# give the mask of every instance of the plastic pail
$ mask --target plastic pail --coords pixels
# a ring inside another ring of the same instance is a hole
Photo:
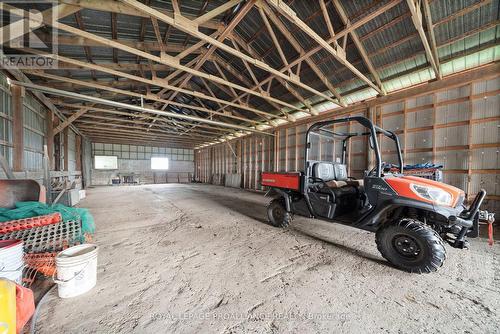
[[[96,285],[97,271],[97,264],[98,246],[93,244],[84,244],[71,247],[61,252],[56,256],[57,278],[54,282],[58,284],[58,293],[60,298],[68,298],[80,295],[92,289]]]

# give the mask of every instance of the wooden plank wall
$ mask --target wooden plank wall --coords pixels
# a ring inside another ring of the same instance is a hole
[[[400,138],[405,164],[431,162],[444,165],[444,181],[465,190],[470,199],[482,188],[487,189],[489,210],[500,212],[500,76],[490,78],[472,81],[383,104],[376,104],[368,109],[359,109],[343,115],[361,115],[372,118],[378,125],[396,132]],[[304,161],[305,133],[310,124],[303,122],[286,126],[276,129],[274,138],[252,135],[229,142],[237,156],[234,156],[227,143],[215,145],[195,152],[196,179],[201,182],[224,184],[222,182],[214,182],[214,175],[220,181],[227,172],[241,174],[241,187],[247,189],[262,190],[260,183],[260,172],[267,170],[280,171],[294,171],[303,169]],[[350,175],[360,177],[367,168],[372,157],[368,151],[366,138],[352,140],[347,157]],[[319,151],[315,153],[319,159],[332,161],[340,157],[340,145],[331,145],[322,138],[318,140]],[[382,159],[387,162],[397,162],[396,151],[391,141],[381,138]],[[334,128],[341,131],[354,130],[355,124],[339,124]]]

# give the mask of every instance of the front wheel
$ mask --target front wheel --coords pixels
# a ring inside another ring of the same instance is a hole
[[[291,214],[287,212],[284,200],[285,199],[279,198],[271,201],[267,208],[267,213],[270,224],[276,227],[286,227],[290,224],[291,220]]]
[[[377,247],[384,258],[397,267],[409,272],[420,273],[428,273],[437,271],[443,264],[446,258],[446,252],[443,241],[439,235],[432,228],[417,220],[411,219],[402,219],[397,222],[387,224],[379,228],[376,233],[376,239]]]

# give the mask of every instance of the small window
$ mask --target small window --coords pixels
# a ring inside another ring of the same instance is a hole
[[[152,158],[151,159],[151,169],[154,170],[168,170],[169,166],[169,162],[168,158],[162,157],[154,157]]]
[[[117,156],[99,156],[95,155],[94,165],[95,169],[117,169],[118,167],[117,160]]]

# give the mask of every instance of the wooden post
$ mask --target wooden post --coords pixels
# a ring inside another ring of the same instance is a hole
[[[14,144],[13,153],[13,171],[20,172],[18,171],[23,171],[24,163],[24,127],[23,106],[24,88],[19,86],[13,85],[11,87],[12,100],[11,98],[11,107],[13,118],[13,146]]]
[[[75,150],[76,160],[76,170],[82,172],[82,176],[83,175],[82,164],[82,142],[81,137],[80,135],[76,135],[76,146]]]
[[[49,168],[53,168],[54,166],[54,130],[53,132],[54,112],[50,109],[47,113],[46,127],[47,129],[47,140],[46,138],[48,156],[49,162]]]
[[[63,135],[64,155],[64,171],[69,171],[69,131],[67,127],[63,130]]]
[[[54,155],[53,159],[54,163],[53,165],[53,169],[58,171],[62,170],[61,163],[61,153],[62,155],[61,146],[61,139],[62,133],[61,133],[54,135],[53,139],[54,143]],[[55,128],[59,123],[59,118],[54,116],[53,121],[53,128]]]

